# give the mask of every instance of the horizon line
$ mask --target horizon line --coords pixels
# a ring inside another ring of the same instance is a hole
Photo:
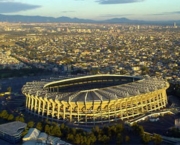
[[[52,18],[56,19],[64,17],[65,18],[73,19],[88,20],[99,22],[108,21],[106,20],[120,19],[124,19],[132,21],[147,22],[176,22],[180,21],[180,19],[176,20],[171,19],[167,20],[151,20],[135,19],[130,19],[126,17],[116,17],[108,18],[101,20],[94,19],[88,18],[71,17],[69,16],[60,16],[56,17],[52,16],[36,15],[27,15],[13,14],[15,15],[11,14],[4,14],[0,13],[0,15],[5,16],[15,16],[30,17],[41,17],[48,18]]]

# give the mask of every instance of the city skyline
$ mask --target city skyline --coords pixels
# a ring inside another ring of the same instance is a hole
[[[5,0],[0,0],[0,14],[12,15],[16,15],[39,16],[45,16],[58,17],[65,16],[73,18],[75,17],[78,18],[98,20],[102,20],[114,18],[120,18],[124,17],[129,19],[140,20],[148,20],[152,21],[161,20],[180,20],[180,11],[178,6],[180,5],[180,1],[176,0],[147,0],[65,0],[67,1],[61,0]]]

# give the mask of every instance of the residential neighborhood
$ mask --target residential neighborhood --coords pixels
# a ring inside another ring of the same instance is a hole
[[[91,74],[100,73],[110,73],[137,75],[148,74],[152,76],[161,76],[167,79],[179,80],[180,78],[179,68],[180,62],[179,58],[180,52],[180,37],[178,32],[180,31],[179,27],[172,24],[172,26],[140,25],[110,24],[94,24],[58,23],[29,23],[10,23],[2,22],[0,25],[1,36],[0,34],[0,46],[1,50],[0,54],[1,64],[1,69],[5,68],[12,69],[31,68],[33,67],[58,73],[60,74],[65,72],[72,73],[74,72],[79,73],[87,73]]]
[[[1,91],[10,93],[2,93],[1,102],[1,111],[0,115],[2,123],[9,121],[16,121],[25,122],[33,125],[28,125],[19,137],[25,137],[22,139],[24,144],[35,144],[39,143],[43,144],[66,144],[73,143],[78,144],[86,142],[90,143],[103,143],[107,142],[111,143],[120,142],[130,143],[134,142],[133,135],[135,131],[143,126],[149,133],[142,130],[138,136],[139,140],[134,140],[138,143],[143,142],[161,142],[165,143],[170,142],[178,142],[165,137],[154,134],[149,134],[155,131],[163,136],[164,131],[174,126],[174,119],[176,124],[179,118],[178,113],[177,101],[172,97],[168,97],[168,102],[167,106],[168,110],[161,111],[171,111],[175,113],[165,115],[161,113],[159,117],[149,114],[142,114],[145,116],[139,116],[133,121],[143,125],[141,127],[133,123],[130,133],[127,121],[123,125],[125,136],[116,135],[116,142],[107,137],[112,135],[108,133],[103,135],[99,129],[93,128],[88,130],[92,132],[86,132],[87,126],[82,130],[75,125],[74,128],[70,128],[67,123],[67,127],[63,127],[64,124],[52,124],[51,120],[46,120],[46,125],[43,119],[34,121],[34,116],[25,111],[25,98],[22,94],[22,86],[27,82],[31,81],[35,82],[39,80],[44,81],[50,77],[49,81],[81,75],[93,75],[97,74],[101,75],[110,74],[129,76],[142,76],[146,77],[151,76],[157,78],[162,78],[170,83],[171,92],[174,88],[177,96],[179,85],[175,88],[172,84],[178,85],[180,81],[180,62],[179,58],[180,52],[180,37],[178,34],[180,30],[177,25],[138,25],[114,24],[62,23],[12,23],[2,22],[0,25],[0,80]],[[172,128],[166,136],[170,136],[176,133]],[[60,134],[54,136],[53,130],[60,129]],[[159,132],[155,129],[151,130],[147,124],[151,124],[152,128],[162,129]],[[167,119],[170,121],[163,124],[163,119]],[[119,127],[114,124],[109,129],[113,130],[113,127]],[[1,126],[5,128],[9,124],[4,124]],[[102,126],[102,130],[106,130],[106,126]],[[39,123],[42,126],[37,131]],[[161,125],[155,126],[161,121]],[[99,134],[97,140],[95,134]],[[75,129],[75,134],[71,131]],[[147,135],[150,139],[146,140]],[[35,135],[34,131],[39,133]],[[6,136],[1,137],[6,139]],[[16,137],[11,140],[16,140]],[[42,125],[40,121],[44,122]],[[84,138],[80,140],[83,135]],[[78,131],[81,133],[76,134]]]

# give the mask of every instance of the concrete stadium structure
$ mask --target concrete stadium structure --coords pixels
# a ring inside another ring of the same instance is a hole
[[[166,90],[169,86],[169,83],[164,80],[153,77],[145,76],[147,77],[138,77],[118,75],[92,75],[90,76],[84,76],[73,78],[51,78],[47,80],[43,80],[35,82],[28,82],[23,86],[22,91],[26,98],[26,107],[29,112],[36,114],[40,116],[59,120],[64,121],[81,124],[81,123],[90,124],[102,123],[120,120],[124,120],[133,118],[148,112],[156,111],[166,107],[167,103],[168,103],[167,99]]]

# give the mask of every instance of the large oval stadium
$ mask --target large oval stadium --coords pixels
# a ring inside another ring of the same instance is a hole
[[[28,82],[23,86],[22,91],[26,98],[26,107],[29,112],[36,114],[40,116],[58,120],[81,124],[85,123],[92,124],[102,123],[120,120],[124,120],[133,118],[145,113],[159,110],[167,106],[167,100],[166,89],[170,86],[165,80],[147,76],[145,77],[141,77],[118,75],[113,75],[109,74],[107,75],[96,75],[84,76],[68,78],[62,78],[64,77],[46,79],[40,81]]]

